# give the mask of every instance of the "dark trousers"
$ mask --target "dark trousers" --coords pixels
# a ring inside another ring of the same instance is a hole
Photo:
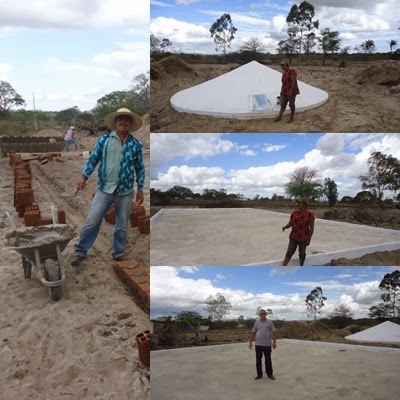
[[[283,110],[283,112],[286,108],[288,103],[289,103],[289,107],[292,112],[295,112],[295,104],[296,94],[295,94],[287,96],[288,95],[285,95],[281,96],[281,110]]]
[[[257,373],[258,377],[263,375],[262,366],[262,357],[264,353],[266,374],[269,376],[273,375],[272,363],[271,356],[271,346],[257,346],[256,344],[255,348],[256,356],[256,365]]]

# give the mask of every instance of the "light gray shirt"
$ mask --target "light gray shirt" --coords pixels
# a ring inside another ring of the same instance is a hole
[[[271,346],[271,344],[272,332],[276,331],[273,322],[267,319],[263,321],[259,319],[255,323],[252,330],[253,333],[256,333],[255,345],[258,346]]]

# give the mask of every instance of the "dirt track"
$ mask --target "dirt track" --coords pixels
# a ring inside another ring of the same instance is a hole
[[[395,94],[390,92],[390,84],[377,84],[385,80],[386,69],[378,66],[377,72],[365,72],[362,79],[357,77],[369,67],[371,63],[354,64],[343,69],[336,66],[294,66],[298,74],[299,80],[327,91],[330,96],[328,102],[321,106],[297,115],[294,123],[288,124],[284,121],[274,124],[272,119],[263,119],[243,120],[216,118],[185,113],[179,113],[173,109],[170,103],[171,96],[182,90],[196,85],[221,75],[239,66],[238,64],[216,65],[185,65],[175,59],[165,59],[152,64],[151,98],[152,106],[151,131],[156,132],[319,132],[398,132],[400,125],[400,116],[398,112],[398,107],[400,103],[400,90]],[[400,81],[400,63],[397,61],[394,80]],[[379,71],[383,76],[379,81]],[[275,69],[280,69],[275,65],[271,65]]]
[[[4,246],[3,239],[9,228],[8,221],[3,217],[6,210],[13,210],[13,176],[7,159],[0,159],[0,255],[0,359],[0,386],[3,392],[0,397],[8,400],[41,399],[143,399],[149,399],[149,372],[140,362],[134,337],[148,328],[148,316],[137,304],[112,269],[111,246],[113,226],[103,222],[100,234],[85,263],[78,270],[67,266],[62,298],[56,304],[49,299],[45,289],[35,277],[30,280],[24,280],[20,255]],[[96,189],[97,177],[95,172],[89,181],[88,188],[72,198],[62,198],[59,193],[71,190],[80,176],[84,162],[79,153],[83,150],[92,148],[97,139],[81,136],[80,141],[80,152],[63,152],[62,159],[64,163],[52,161],[42,166],[36,161],[31,161],[35,199],[44,215],[49,215],[51,202],[65,210],[69,224],[79,233],[87,214],[92,196]],[[136,228],[129,228],[127,254],[149,267],[149,235],[141,235]],[[63,253],[64,259],[68,262],[73,253],[73,239]],[[145,208],[149,208],[148,185],[147,181]],[[149,164],[149,148],[145,152],[147,168]],[[18,224],[22,225],[17,215],[13,212]]]

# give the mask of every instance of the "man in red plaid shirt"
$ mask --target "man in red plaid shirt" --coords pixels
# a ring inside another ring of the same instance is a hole
[[[295,106],[295,101],[296,95],[300,94],[300,93],[297,81],[297,74],[295,70],[289,67],[289,64],[287,60],[282,60],[281,65],[283,70],[282,77],[282,84],[281,88],[280,99],[281,107],[279,115],[274,119],[274,123],[280,121],[288,103],[291,111],[291,115],[288,123],[294,122]]]
[[[298,247],[299,247],[299,252],[300,266],[303,266],[306,256],[306,247],[310,244],[314,229],[314,216],[311,211],[307,210],[307,202],[303,199],[297,199],[298,209],[291,214],[289,223],[282,228],[282,231],[290,227],[292,228],[289,238],[289,243],[286,255],[283,263],[283,267],[287,265]]]

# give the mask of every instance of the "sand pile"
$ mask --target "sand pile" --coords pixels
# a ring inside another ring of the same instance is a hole
[[[323,340],[326,336],[330,336],[332,332],[326,325],[318,321],[310,323],[302,322],[289,322],[277,331],[277,338],[280,339],[284,338],[291,339],[316,340]]]
[[[189,78],[194,76],[198,76],[197,72],[190,65],[179,58],[175,56],[169,56],[155,63],[151,67],[151,79],[157,80],[162,78],[166,76],[171,78],[180,79],[183,77]]]
[[[356,83],[361,84],[375,84],[388,86],[390,87],[395,86],[400,84],[400,62],[393,60],[384,60],[375,62],[360,73],[356,75],[354,79]]]

